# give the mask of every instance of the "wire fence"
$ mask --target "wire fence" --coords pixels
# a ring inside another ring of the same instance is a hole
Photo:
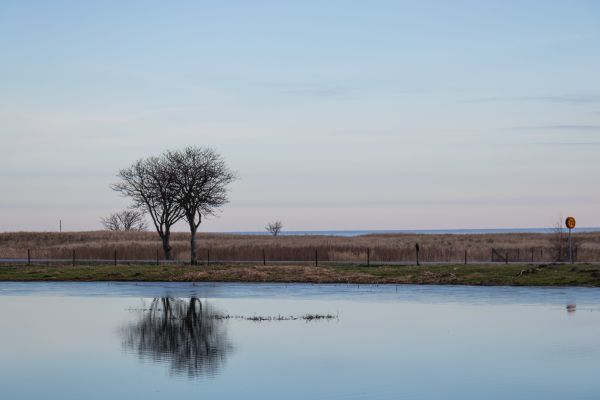
[[[356,248],[321,246],[323,247],[298,247],[250,248],[237,246],[229,248],[202,248],[198,250],[198,263],[207,265],[212,264],[243,263],[267,265],[272,264],[340,264],[371,265],[394,264],[403,265],[447,263],[455,264],[484,263],[546,263],[571,261],[567,250],[557,252],[550,248],[519,248],[459,249],[452,247],[444,248],[410,247],[394,248],[386,247],[380,248],[376,247]],[[70,264],[74,265],[87,264],[112,264],[116,265],[127,264],[190,264],[189,251],[176,251],[170,260],[165,260],[161,248],[137,247],[132,246],[124,248],[90,248],[84,247],[69,249],[21,249],[4,255],[0,253],[0,263],[27,264]],[[575,247],[573,253],[573,262],[595,262],[600,259],[599,254]]]

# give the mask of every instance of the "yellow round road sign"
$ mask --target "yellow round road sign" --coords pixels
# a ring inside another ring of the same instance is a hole
[[[567,217],[565,221],[565,224],[568,229],[574,229],[576,225],[576,221],[575,218],[571,217]]]

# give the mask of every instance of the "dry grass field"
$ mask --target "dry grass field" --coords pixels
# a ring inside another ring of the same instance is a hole
[[[267,236],[220,234],[199,234],[198,241],[200,258],[205,261],[210,254],[211,261],[234,262],[258,262],[263,260],[263,250],[267,261],[314,261],[316,250],[319,261],[330,262],[366,263],[368,251],[371,263],[415,262],[415,242],[420,244],[420,260],[426,262],[463,263],[466,250],[469,262],[486,262],[491,260],[492,249],[503,255],[508,254],[510,262],[531,262],[531,257],[535,263],[556,261],[556,234],[522,234],[419,235],[413,234],[378,234],[350,237],[318,236]],[[106,259],[112,260],[116,250],[119,260],[155,260],[158,254],[162,258],[160,242],[156,232],[116,232],[94,231],[89,232],[41,233],[22,232],[0,233],[0,258],[26,258],[28,248],[33,259],[71,259],[74,251],[78,260]],[[600,233],[574,233],[578,262],[600,262]],[[172,244],[175,258],[182,263],[189,259],[189,233],[173,233]]]

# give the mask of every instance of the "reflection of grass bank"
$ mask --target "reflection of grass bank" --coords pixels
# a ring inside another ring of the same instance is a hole
[[[48,266],[0,265],[0,280],[9,281],[185,281],[276,282],[337,283],[455,284],[478,285],[527,285],[540,286],[565,285],[600,286],[600,264],[554,265],[508,264],[477,264],[463,265],[450,265],[398,266],[352,266],[346,265],[324,266],[276,265],[271,266],[253,265],[231,265],[191,266],[187,265],[171,266],[137,265],[120,266],[106,265],[82,266]]]

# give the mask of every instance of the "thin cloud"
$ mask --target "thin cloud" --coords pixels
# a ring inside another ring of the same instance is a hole
[[[348,87],[338,86],[303,85],[273,84],[269,85],[275,88],[280,92],[284,94],[302,96],[324,98],[339,98],[348,97],[357,91],[356,89]]]
[[[255,202],[241,202],[231,203],[231,207],[242,208],[265,208],[269,209],[278,208],[328,208],[351,207],[412,207],[435,206],[456,206],[469,205],[473,206],[484,205],[488,205],[523,204],[533,200],[540,200],[536,197],[527,199],[523,197],[513,198],[507,197],[505,198],[475,198],[449,199],[445,200],[441,199],[402,200],[376,201],[305,201]]]
[[[304,95],[318,97],[343,97],[347,96],[350,92],[346,89],[338,88],[312,88],[308,87],[306,88],[299,88],[286,90],[285,93],[294,94]]]
[[[557,95],[535,96],[507,96],[489,97],[469,99],[465,102],[472,103],[501,102],[523,101],[524,102],[544,102],[568,104],[600,103],[600,95],[572,94],[574,95]]]
[[[600,131],[600,125],[571,124],[562,124],[564,125],[559,124],[559,125],[532,126],[520,127],[516,127],[512,129],[516,129],[523,130],[523,129],[530,130],[557,130],[580,131]]]
[[[600,142],[538,142],[534,144],[540,145],[544,145],[563,146],[595,146],[600,145]]]

